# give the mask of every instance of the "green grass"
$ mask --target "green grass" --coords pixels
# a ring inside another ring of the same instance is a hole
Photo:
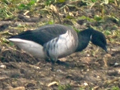
[[[21,21],[18,19],[18,15],[21,14],[26,16],[35,17],[44,16],[42,17],[46,19],[47,20],[43,21],[36,22],[36,27],[34,27],[30,25],[20,25],[20,24],[15,27],[10,27],[8,28],[13,29],[21,31],[29,29],[32,29],[45,24],[49,24],[60,23],[59,19],[63,22],[64,20],[68,20],[74,24],[73,26],[76,25],[78,20],[87,20],[82,24],[84,25],[80,25],[80,27],[85,26],[86,29],[87,25],[92,27],[95,29],[99,30],[104,33],[110,44],[111,43],[115,43],[120,40],[120,16],[118,12],[117,12],[120,7],[120,3],[119,0],[1,0],[0,3],[0,20],[3,21],[11,20],[12,21]],[[67,84],[65,85],[60,85],[58,86],[58,90],[73,90],[71,85]],[[9,32],[6,35],[3,31],[1,34],[0,32],[0,37],[2,37],[0,40],[0,42],[4,43],[8,43],[5,38]],[[118,86],[114,86],[110,89],[113,90],[118,90],[120,89]],[[74,29],[77,31],[80,31],[75,27]],[[81,87],[80,90],[84,90],[85,89]],[[111,23],[112,23],[112,25],[108,25]],[[64,25],[67,23],[63,23]],[[9,44],[12,45],[12,43]],[[98,23],[97,25],[95,24]],[[92,11],[90,10],[94,10]],[[94,11],[95,10],[95,13]],[[92,12],[94,13],[91,13]],[[111,21],[108,21],[109,20]]]
[[[68,85],[60,85],[58,86],[58,90],[73,90],[70,84],[66,84]]]

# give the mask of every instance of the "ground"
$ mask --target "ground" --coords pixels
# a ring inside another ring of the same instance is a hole
[[[50,6],[50,11],[48,10],[47,16],[43,15],[46,13],[44,13],[38,17],[31,16],[31,18],[25,17],[28,15],[21,15],[21,11],[17,17],[17,20],[10,19],[0,21],[0,38],[1,36],[0,43],[1,41],[0,48],[0,90],[119,90],[120,88],[120,42],[119,32],[120,30],[120,21],[119,19],[118,21],[117,14],[120,19],[119,12],[120,10],[113,4],[104,5],[104,10],[106,10],[106,12],[101,14],[104,16],[101,16],[100,10],[103,10],[102,7],[96,7],[98,4],[91,6],[83,7],[82,6],[85,3],[81,3],[79,1],[75,2],[71,3],[74,4],[78,7],[72,6],[70,7],[68,2],[68,6],[65,6],[64,10],[64,14],[63,11],[59,11],[59,15],[55,13],[58,12],[55,6],[56,5]],[[74,54],[68,56],[61,59],[60,60],[64,62],[69,64],[69,66],[55,64],[54,69],[54,71],[51,71],[51,63],[41,59],[28,54],[23,50],[20,49],[12,43],[7,40],[7,37],[12,36],[10,35],[16,34],[29,29],[34,29],[45,24],[52,24],[55,19],[54,23],[60,23],[69,25],[73,26],[78,30],[82,30],[90,26],[104,33],[106,37],[107,41],[108,54],[105,51],[98,47],[90,43],[86,49],[81,52],[73,53]],[[111,15],[111,13],[116,15],[114,18],[106,15]],[[67,14],[65,13],[68,9],[69,13]],[[73,19],[74,15],[75,15],[77,19]],[[56,6],[58,6],[58,8],[61,7],[61,4]],[[93,16],[94,14],[99,16],[99,17]],[[80,7],[77,3],[80,3]],[[81,9],[81,12],[77,11]],[[92,21],[94,17],[95,21]],[[55,14],[56,18],[55,16],[51,14]],[[100,19],[101,21],[97,20]],[[108,11],[110,10],[111,12]],[[81,18],[78,17],[83,17]],[[39,18],[40,20],[37,19]],[[46,23],[43,22],[48,22]]]

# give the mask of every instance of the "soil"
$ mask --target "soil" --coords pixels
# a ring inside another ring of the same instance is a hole
[[[91,87],[95,90],[104,90],[105,88],[110,89],[114,86],[116,86],[120,87],[120,54],[119,56],[120,51],[118,49],[116,50],[108,48],[109,52],[107,53],[100,48],[95,46],[91,44],[89,44],[89,45],[84,51],[77,53],[75,53],[67,57],[60,59],[62,61],[69,64],[68,66],[64,65],[60,65],[56,64],[54,67],[54,71],[51,71],[51,63],[32,56],[16,47],[15,48],[6,46],[4,45],[1,46],[1,54],[0,73],[0,86],[1,90],[58,90],[58,89],[63,87],[69,89],[61,89],[64,90],[80,90],[78,89],[83,88],[86,90],[90,90]]]
[[[46,61],[39,58],[33,57],[35,56],[30,55],[17,47],[13,45],[11,45],[11,43],[7,41],[5,43],[1,43],[0,46],[0,90],[120,90],[118,89],[113,89],[118,87],[120,87],[120,43],[114,43],[109,42],[109,38],[107,35],[108,47],[108,53],[107,53],[100,48],[90,43],[86,49],[81,52],[75,53],[69,56],[65,57],[61,59],[60,60],[68,64],[68,66],[64,65],[55,64],[54,69],[54,71],[51,71],[51,63]],[[12,21],[8,22],[9,21],[4,21],[0,22],[1,26],[1,28],[0,26],[1,32],[7,32],[12,33],[14,34],[22,32],[20,31],[15,29],[11,29],[11,27],[13,28],[17,27],[16,24],[20,23],[34,26],[36,22],[27,22],[23,20],[25,22],[21,22],[17,21],[16,23],[12,24],[11,25]],[[101,25],[104,29],[109,28],[112,30],[110,27],[116,23],[109,19],[109,21],[107,18],[106,22]],[[88,21],[84,20],[79,20],[78,23],[82,27],[80,28],[84,28],[84,27],[83,23]],[[92,23],[93,26],[97,26],[101,23]],[[62,22],[64,23],[71,24],[71,22],[67,21]],[[116,41],[117,42],[119,42],[119,39],[116,39],[116,37],[114,37]],[[6,36],[7,37],[11,35]],[[46,20],[44,17],[43,18]]]

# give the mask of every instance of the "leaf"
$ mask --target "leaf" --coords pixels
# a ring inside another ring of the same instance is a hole
[[[104,3],[107,4],[109,3],[109,0],[104,0]]]
[[[90,0],[94,3],[98,0]]]
[[[105,33],[107,35],[111,35],[111,32],[108,30],[106,30]]]
[[[64,3],[66,1],[64,0],[58,0],[59,3]]]
[[[32,0],[27,4],[30,5],[34,5],[36,2],[36,0]]]
[[[52,20],[47,23],[49,24],[54,24],[54,21]]]
[[[103,20],[101,19],[103,18],[97,15],[93,17],[95,18],[94,19],[97,21]]]
[[[22,10],[26,7],[25,4],[20,4],[18,7],[18,9]]]
[[[51,4],[50,7],[50,9],[56,13],[58,13],[58,11],[56,7],[57,6],[55,6]]]

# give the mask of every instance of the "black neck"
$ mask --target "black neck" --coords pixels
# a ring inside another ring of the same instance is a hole
[[[78,40],[79,38],[78,46],[76,50],[76,52],[81,51],[86,48],[88,44],[91,39],[92,34],[94,30],[92,29],[88,29],[78,32]]]

